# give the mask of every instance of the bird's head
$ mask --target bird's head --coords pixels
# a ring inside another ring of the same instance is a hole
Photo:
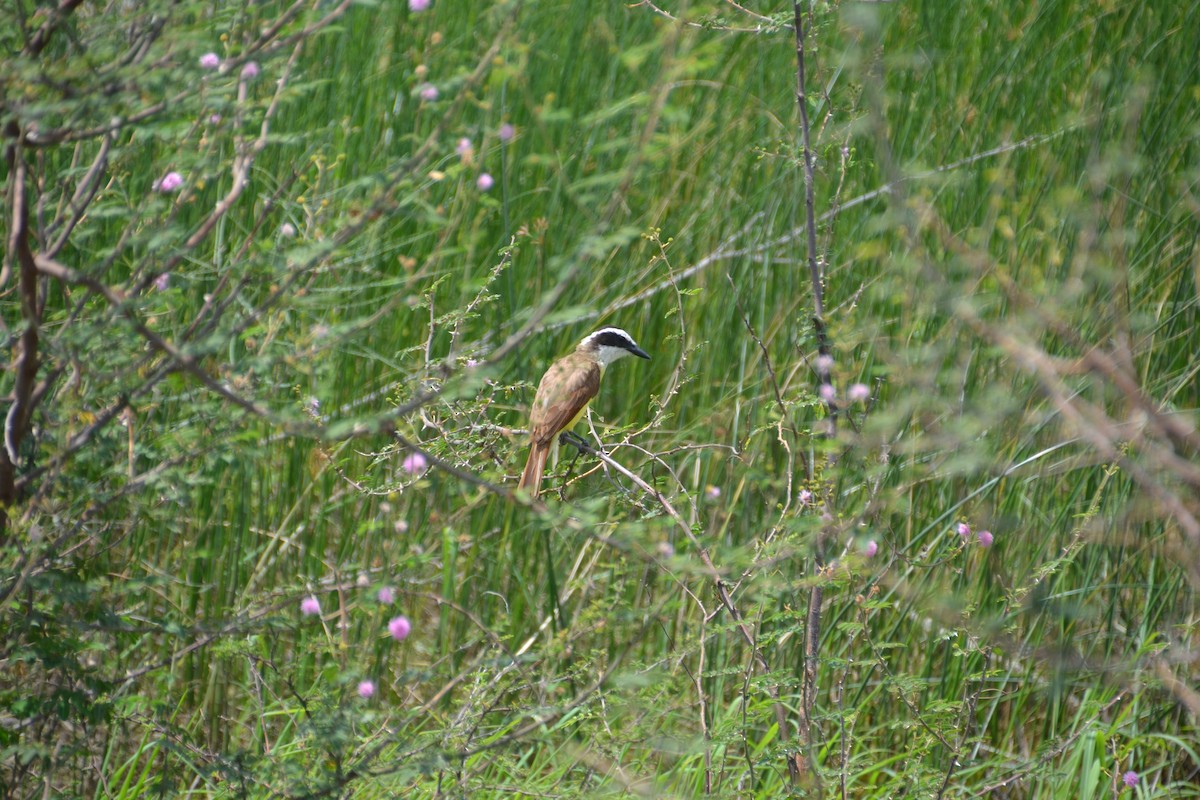
[[[630,335],[624,330],[613,327],[605,327],[590,334],[579,343],[577,350],[589,353],[604,367],[618,359],[628,355],[634,355],[646,359],[651,358],[645,351],[641,349]]]

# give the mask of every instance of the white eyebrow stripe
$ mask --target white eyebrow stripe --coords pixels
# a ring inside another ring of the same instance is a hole
[[[637,347],[636,342],[630,334],[624,330],[616,327],[606,327],[597,330],[585,337],[579,344],[583,344],[594,340],[606,333],[612,333],[622,337],[633,347]]]

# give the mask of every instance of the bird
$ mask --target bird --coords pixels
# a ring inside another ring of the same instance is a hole
[[[573,352],[553,363],[541,379],[530,412],[530,448],[528,458],[517,488],[524,489],[535,499],[539,493],[545,464],[560,434],[569,432],[583,415],[590,401],[597,395],[604,370],[612,362],[629,355],[649,360],[650,355],[640,348],[629,333],[619,328],[605,327],[597,330],[582,339]]]

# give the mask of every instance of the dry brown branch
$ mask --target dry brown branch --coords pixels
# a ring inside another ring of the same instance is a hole
[[[18,338],[17,350],[13,358],[15,377],[9,408],[5,419],[3,448],[0,454],[0,545],[6,541],[9,518],[8,509],[16,502],[16,475],[20,454],[20,447],[27,433],[32,409],[30,404],[35,387],[39,364],[40,308],[38,300],[39,280],[30,243],[29,216],[26,181],[27,169],[19,142],[19,131],[13,121],[8,127],[11,141],[6,152],[10,176],[9,188],[12,216],[6,247],[8,254],[16,259],[23,330]]]
[[[48,235],[57,232],[55,240],[42,252],[50,258],[56,257],[68,240],[71,234],[82,218],[101,186],[100,178],[108,167],[108,155],[114,139],[110,134],[102,137],[100,146],[91,166],[77,185],[68,205],[69,215],[59,214],[47,230]]]

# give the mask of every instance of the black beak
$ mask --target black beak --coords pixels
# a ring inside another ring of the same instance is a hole
[[[650,358],[649,354],[648,354],[638,346],[635,345],[629,348],[629,350],[632,354],[641,358],[649,360]]]

